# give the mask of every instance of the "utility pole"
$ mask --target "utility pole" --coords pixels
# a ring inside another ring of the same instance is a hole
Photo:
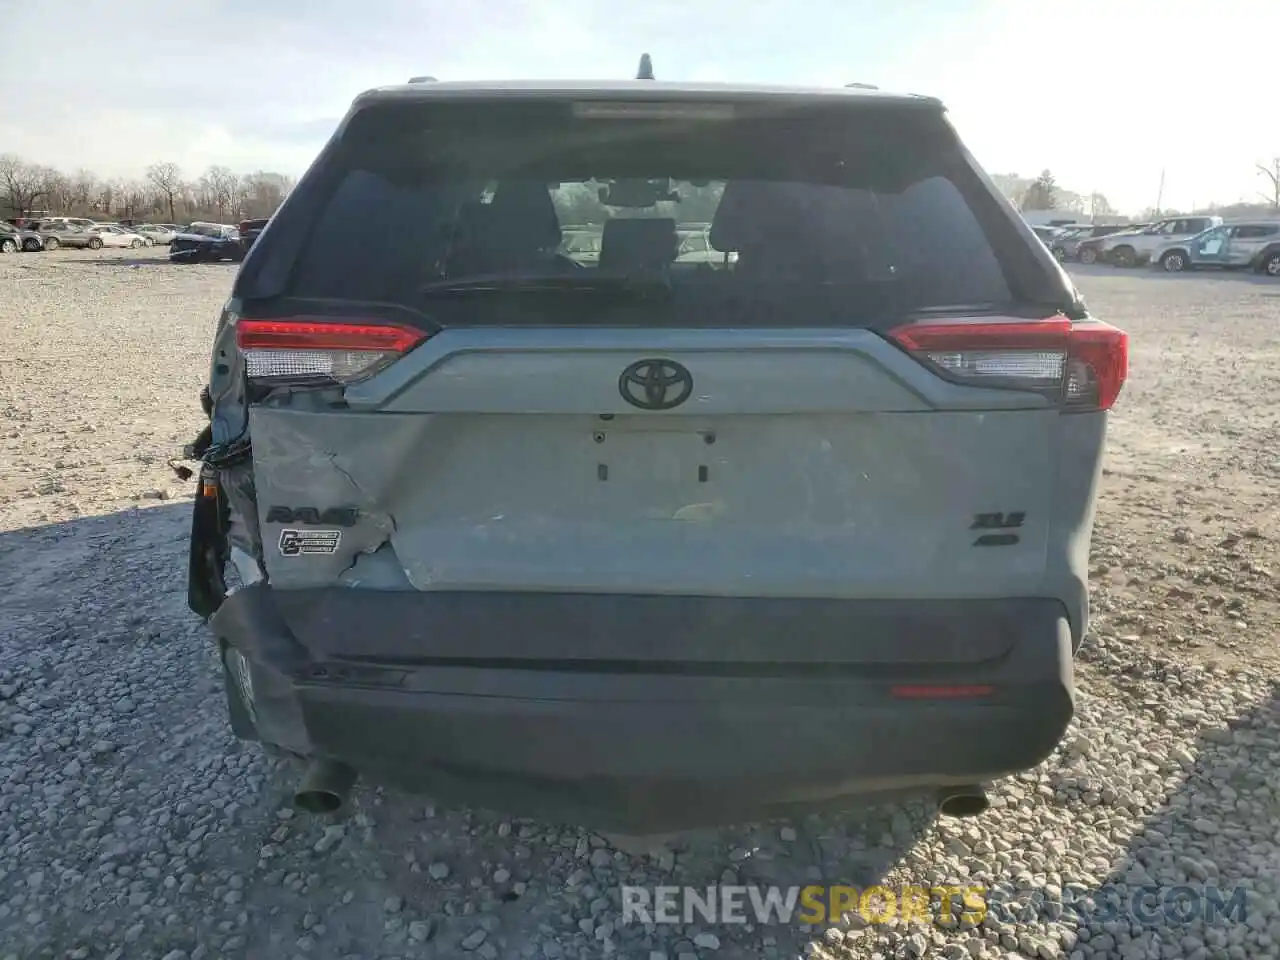
[[[1165,171],[1162,167],[1160,178],[1155,214],[1157,218],[1160,216],[1162,205],[1162,200],[1165,183]]]

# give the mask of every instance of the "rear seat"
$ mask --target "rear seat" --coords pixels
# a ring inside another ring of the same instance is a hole
[[[675,218],[627,218],[610,220],[604,225],[599,260],[599,269],[627,272],[662,272],[675,261],[680,246]]]

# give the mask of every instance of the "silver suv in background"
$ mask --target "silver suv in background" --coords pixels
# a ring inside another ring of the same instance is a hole
[[[245,258],[217,326],[205,402],[210,419],[191,531],[188,604],[208,620],[221,658],[233,731],[306,761],[294,802],[312,812],[340,809],[356,775],[467,803],[637,834],[726,823],[876,797],[926,793],[948,814],[981,813],[986,781],[1035,766],[1054,750],[1074,713],[1073,657],[1088,629],[1088,554],[1108,416],[1127,376],[1127,336],[1093,316],[1058,263],[975,166],[936,99],[868,90],[684,85],[647,80],[596,83],[419,83],[363,93]],[[612,209],[594,265],[562,252],[564,195],[589,182]],[[723,269],[681,260],[675,199],[712,198],[707,242]]]
[[[46,251],[56,250],[61,247],[99,249],[105,244],[97,232],[98,224],[85,227],[72,222],[70,218],[51,218],[40,223],[37,231]]]
[[[1280,220],[1266,220],[1234,221],[1213,227],[1194,236],[1175,241],[1157,249],[1151,257],[1151,264],[1167,272],[1178,272],[1195,268],[1249,269],[1274,277],[1280,277]]]
[[[1139,231],[1127,231],[1082,243],[1079,248],[1082,262],[1104,261],[1119,267],[1130,267],[1148,263],[1155,251],[1174,241],[1190,237],[1223,222],[1220,216],[1199,215],[1169,218],[1158,221]]]

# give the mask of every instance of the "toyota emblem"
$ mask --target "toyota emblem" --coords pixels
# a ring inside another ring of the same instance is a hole
[[[625,368],[619,378],[619,390],[624,400],[636,407],[648,410],[669,410],[681,405],[691,396],[693,389],[693,379],[689,370],[681,364],[667,359],[644,359],[631,364]]]

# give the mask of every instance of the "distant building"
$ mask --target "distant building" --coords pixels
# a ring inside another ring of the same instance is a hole
[[[1089,222],[1089,218],[1084,215],[1061,210],[1038,210],[1036,211],[1022,211],[1022,217],[1029,224],[1033,226],[1059,226],[1077,223]]]
[[[1097,224],[1101,225],[1130,223],[1132,218],[1116,215],[1099,215],[1091,218],[1087,213],[1074,213],[1062,210],[1042,210],[1040,211],[1022,211],[1022,216],[1029,225],[1036,226],[1062,226],[1072,224]]]

